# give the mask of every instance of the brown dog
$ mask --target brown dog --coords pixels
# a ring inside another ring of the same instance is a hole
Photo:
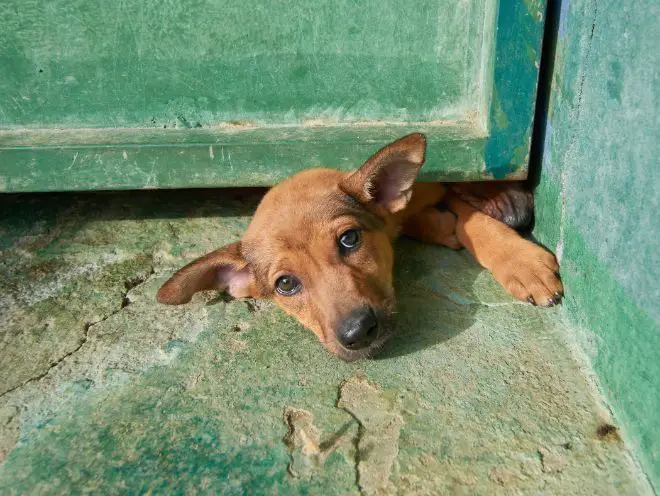
[[[480,183],[449,186],[438,183],[414,183],[424,161],[426,142],[424,135],[412,134],[384,147],[352,173],[321,168],[308,170],[278,184],[264,196],[242,240],[214,251],[185,266],[160,288],[158,300],[169,305],[187,303],[196,291],[216,289],[228,291],[234,297],[273,298],[280,307],[314,332],[327,349],[348,361],[367,356],[378,348],[391,334],[391,318],[395,305],[392,283],[393,255],[392,243],[400,231],[424,242],[467,248],[507,291],[520,300],[552,306],[562,298],[563,289],[557,273],[559,268],[554,255],[522,238],[510,227],[525,221],[532,211],[531,196],[513,183]],[[435,208],[442,200],[452,211],[442,211]]]

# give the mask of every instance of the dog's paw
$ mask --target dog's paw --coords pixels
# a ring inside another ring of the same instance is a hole
[[[553,306],[560,302],[564,293],[563,286],[559,277],[559,265],[554,255],[537,245],[524,239],[519,239],[517,243],[509,248],[508,253],[495,264],[492,270],[493,276],[508,292],[521,301],[526,301],[532,304],[549,307]]]
[[[456,234],[456,224],[457,220],[455,215],[449,211],[437,211],[437,219],[435,219],[435,224],[436,230],[434,233],[435,238],[434,242],[442,246],[457,250],[463,247],[462,246]]]

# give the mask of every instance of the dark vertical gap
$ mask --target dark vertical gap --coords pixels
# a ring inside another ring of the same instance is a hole
[[[535,188],[540,180],[546,134],[548,112],[552,81],[561,7],[562,1],[568,0],[548,0],[546,10],[546,19],[545,23],[537,93],[529,166],[528,179],[528,184],[531,188]]]

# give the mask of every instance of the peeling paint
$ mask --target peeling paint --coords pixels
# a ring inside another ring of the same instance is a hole
[[[363,494],[367,496],[396,493],[394,485],[389,481],[393,465],[398,453],[398,443],[400,431],[404,424],[403,419],[383,393],[383,392],[363,378],[352,378],[341,384],[339,400],[337,406],[344,409],[352,415],[360,424],[358,443],[357,466],[358,484]]]
[[[323,460],[321,455],[320,442],[320,432],[313,424],[314,419],[312,414],[304,410],[297,409],[290,407],[286,407],[283,415],[283,419],[288,428],[288,432],[284,440],[291,453],[291,461],[288,468],[289,473],[295,477],[305,476],[309,477],[312,471],[316,469],[321,465]]]

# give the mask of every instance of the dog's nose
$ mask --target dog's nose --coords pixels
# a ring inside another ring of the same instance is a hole
[[[336,331],[337,338],[341,345],[348,349],[357,350],[365,347],[371,344],[378,336],[378,320],[372,308],[368,307],[362,307],[351,312],[341,323]]]

